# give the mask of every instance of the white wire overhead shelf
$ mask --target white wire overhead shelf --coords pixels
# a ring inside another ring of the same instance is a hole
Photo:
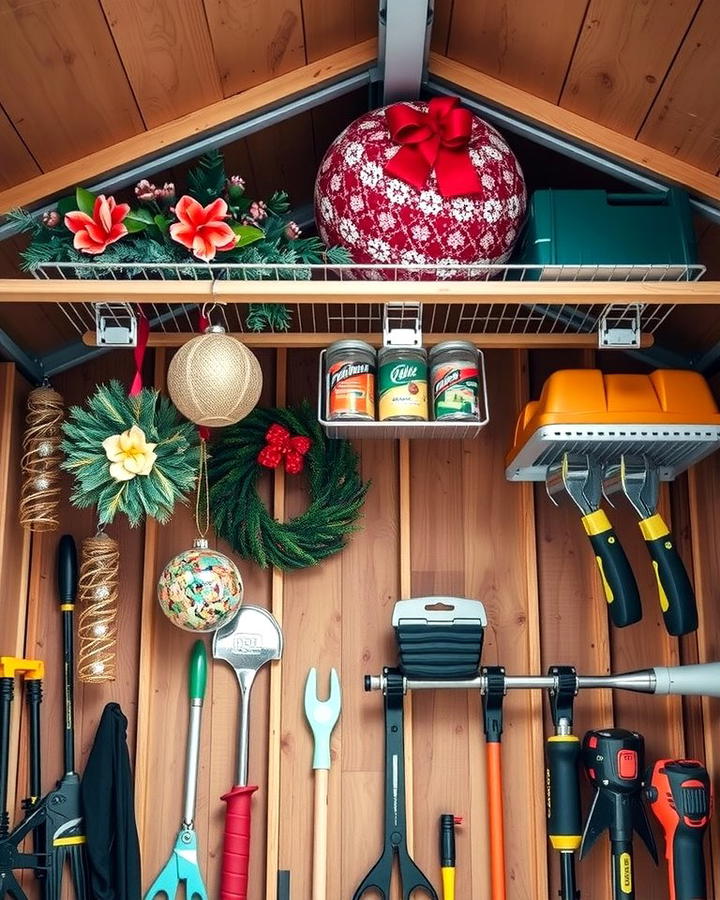
[[[650,346],[653,335],[672,312],[684,286],[697,281],[706,270],[701,265],[588,265],[554,266],[515,264],[462,266],[314,265],[188,263],[143,265],[86,263],[43,264],[33,272],[36,279],[57,285],[57,303],[75,332],[88,344],[96,343],[96,313],[99,304],[106,304],[110,315],[143,314],[151,321],[151,345],[175,346],[197,333],[197,310],[204,303],[217,301],[216,321],[254,345],[321,346],[340,335],[357,336],[376,344],[382,343],[383,312],[388,302],[420,302],[424,343],[433,344],[450,335],[463,335],[483,346]],[[251,303],[283,303],[289,310],[289,330],[255,333],[246,325]]]

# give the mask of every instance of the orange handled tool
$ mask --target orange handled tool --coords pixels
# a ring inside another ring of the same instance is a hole
[[[505,692],[505,671],[503,667],[483,667],[482,675],[486,680],[486,689],[483,695],[484,727],[486,740],[487,780],[490,850],[491,900],[505,900],[506,894],[505,867],[504,824],[501,747],[502,724],[502,705]]]
[[[653,812],[663,827],[666,844],[665,856],[668,862],[670,896],[671,900],[706,900],[707,894],[703,839],[708,827],[712,805],[711,783],[707,770],[700,762],[693,760],[678,760],[665,759],[657,761],[647,779],[646,795]]]

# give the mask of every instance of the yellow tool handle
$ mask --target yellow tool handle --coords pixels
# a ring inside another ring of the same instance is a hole
[[[642,616],[642,610],[638,588],[628,560],[613,528],[604,510],[599,509],[581,518],[582,523],[592,546],[608,604],[610,617],[615,626],[624,627],[640,620]]]
[[[683,563],[677,551],[673,537],[667,525],[660,514],[655,514],[640,521],[639,526],[649,552],[657,583],[660,604],[667,630],[673,636],[683,635],[694,631],[698,624],[698,618],[694,591]]]
[[[441,870],[443,890],[443,900],[455,900],[455,867],[443,867]]]

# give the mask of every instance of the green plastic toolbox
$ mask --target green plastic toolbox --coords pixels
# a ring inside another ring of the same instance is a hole
[[[694,279],[698,275],[687,269],[698,261],[691,213],[687,193],[674,187],[666,191],[649,193],[611,193],[601,190],[537,190],[531,196],[527,222],[514,262],[541,267],[526,270],[519,275],[527,279],[577,278],[584,280],[636,280]]]

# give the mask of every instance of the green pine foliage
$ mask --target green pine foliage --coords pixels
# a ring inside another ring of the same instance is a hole
[[[369,484],[362,481],[357,455],[348,441],[330,439],[325,436],[309,403],[291,408],[256,409],[244,420],[223,430],[213,447],[209,462],[210,494],[213,522],[219,536],[227,541],[244,558],[252,559],[263,568],[271,565],[284,570],[293,570],[315,565],[341,550],[352,533],[356,531]],[[296,477],[306,479],[310,498],[309,505],[303,513],[284,523],[275,520],[256,491],[258,480],[271,474],[256,459],[264,445],[266,432],[274,422],[283,425],[291,434],[309,437],[312,443],[306,458],[304,472]]]
[[[185,502],[186,496],[194,487],[199,464],[199,439],[196,427],[182,418],[170,400],[154,389],[146,388],[134,397],[129,397],[121,382],[113,381],[98,387],[84,407],[72,406],[63,427],[64,439],[61,446],[66,457],[61,466],[75,476],[75,482],[71,502],[79,508],[96,506],[100,524],[110,523],[119,512],[127,515],[131,525],[136,527],[146,515],[165,523],[171,518],[176,501]],[[109,473],[109,462],[102,444],[106,438],[130,429],[134,424],[142,429],[148,442],[156,443],[157,458],[149,475],[134,477],[131,481],[118,482]]]
[[[216,149],[207,152],[199,159],[195,167],[188,172],[188,193],[205,206],[222,195],[227,178],[222,154]]]

